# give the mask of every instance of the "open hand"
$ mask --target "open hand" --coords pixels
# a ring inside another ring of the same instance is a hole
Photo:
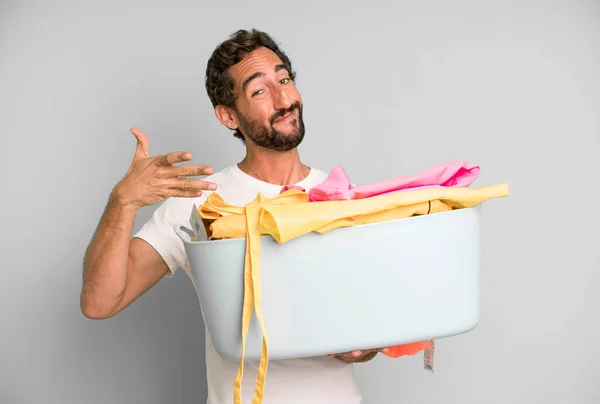
[[[131,165],[123,178],[114,188],[111,197],[116,199],[125,206],[137,209],[141,207],[155,204],[168,197],[197,197],[201,195],[203,190],[216,190],[216,184],[210,182],[182,177],[208,175],[213,173],[212,167],[203,165],[188,165],[174,166],[174,164],[191,160],[192,156],[190,152],[172,152],[166,155],[148,156],[148,137],[144,132],[134,127],[131,131],[137,140],[137,145]]]

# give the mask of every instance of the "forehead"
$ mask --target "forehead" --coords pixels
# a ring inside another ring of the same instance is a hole
[[[233,80],[236,87],[241,86],[244,81],[255,73],[260,72],[267,74],[271,74],[275,72],[275,67],[283,63],[279,57],[274,52],[267,48],[261,47],[251,52],[242,60],[229,68],[229,73]]]

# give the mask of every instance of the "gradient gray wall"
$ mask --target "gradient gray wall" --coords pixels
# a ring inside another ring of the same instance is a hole
[[[126,171],[136,144],[128,129],[136,125],[149,133],[151,154],[191,150],[197,162],[221,168],[242,158],[243,146],[217,122],[203,86],[205,64],[213,47],[235,29],[257,27],[272,33],[290,55],[298,72],[298,85],[304,98],[307,136],[300,152],[307,163],[327,170],[340,163],[357,183],[411,174],[449,160],[470,160],[483,166],[477,185],[510,182],[512,197],[486,203],[484,221],[483,313],[479,327],[467,335],[438,341],[435,376],[423,371],[421,355],[395,360],[383,357],[355,367],[365,404],[432,403],[600,403],[599,313],[598,178],[600,171],[600,5],[591,1],[484,2],[472,1],[373,1],[330,5],[325,2],[153,2],[129,0],[94,2],[3,1],[0,5],[0,116],[2,188],[2,272],[0,286],[0,404],[203,403],[206,398],[203,325],[194,289],[183,273],[159,284],[119,315],[107,321],[88,321],[79,311],[82,257],[111,189]],[[141,210],[134,225],[139,228],[155,207]]]

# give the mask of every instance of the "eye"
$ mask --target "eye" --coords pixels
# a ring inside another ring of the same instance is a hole
[[[252,97],[262,94],[262,92],[265,90],[259,89],[261,90],[256,90],[256,91],[252,93]]]
[[[285,78],[281,80],[280,83],[284,85],[288,83],[289,83],[290,79],[291,78]]]

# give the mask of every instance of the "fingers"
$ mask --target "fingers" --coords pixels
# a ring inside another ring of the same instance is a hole
[[[186,190],[187,191],[179,190],[172,190],[170,196],[184,198],[196,198],[202,195],[202,191],[198,191]]]
[[[144,158],[149,157],[148,152],[148,138],[146,134],[141,130],[137,128],[133,128],[130,130],[136,139],[137,143],[136,150],[134,156],[136,158]]]
[[[355,351],[341,353],[335,354],[328,354],[329,357],[340,356],[350,356],[357,357],[361,356],[363,352],[359,350],[353,350]]]
[[[156,161],[158,165],[165,166],[171,166],[174,164],[186,161],[191,160],[192,156],[191,153],[179,151],[180,152],[172,152],[165,155],[158,156]]]
[[[181,166],[177,166],[166,168],[165,173],[170,177],[187,176],[196,176],[209,175],[213,173],[213,168],[209,166],[201,165],[185,165]]]
[[[350,358],[358,358],[362,356],[363,355],[370,355],[374,353],[381,352],[385,352],[389,351],[389,348],[381,348],[377,349],[357,350],[346,352],[335,354],[328,354],[329,357],[333,357],[337,356],[349,359]]]
[[[208,190],[213,191],[217,189],[217,184],[209,181],[186,178],[188,176],[197,176],[211,174],[213,171],[212,167],[199,165],[185,165],[166,168],[163,168],[158,175],[160,177],[165,179],[165,184],[167,188],[185,191],[191,190],[196,191]]]
[[[195,195],[201,195],[203,191],[213,191],[217,189],[217,184],[210,182],[201,180],[197,180],[188,178],[175,178],[167,181],[167,188],[171,190],[174,196],[178,196],[192,192]]]
[[[366,362],[372,360],[378,353],[378,351],[377,350],[374,350],[370,351],[366,351],[359,357],[355,357],[355,362]]]
[[[160,165],[165,166],[171,166],[178,163],[191,160],[192,156],[190,152],[178,151],[159,156],[156,158],[156,162]],[[147,135],[143,131],[138,128],[130,128],[131,132],[137,140],[137,144],[135,153],[135,157],[141,158],[145,158],[149,157],[148,151],[149,143]],[[212,167],[208,166],[202,166],[202,169],[196,170],[196,174],[189,174],[185,173],[176,175],[207,175],[212,174]]]

